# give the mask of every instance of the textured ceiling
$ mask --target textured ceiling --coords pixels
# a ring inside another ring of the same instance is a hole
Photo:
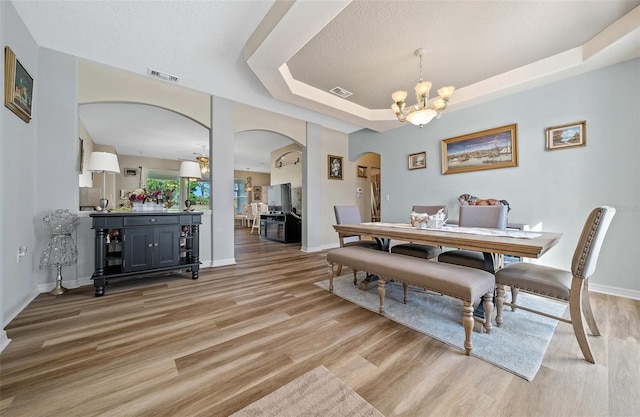
[[[338,85],[353,93],[349,100],[371,109],[385,109],[391,106],[391,92],[401,89],[411,92],[419,77],[419,59],[412,54],[420,47],[428,51],[423,60],[424,78],[433,82],[432,96],[437,88],[452,85],[459,89],[496,75],[524,66],[582,45],[637,6],[639,2],[560,1],[556,2],[522,1],[473,1],[457,2],[421,1],[407,2],[377,1],[355,1],[350,4],[286,63],[295,79],[326,91]]]
[[[37,1],[11,0],[38,45],[120,70],[132,77],[146,77],[149,67],[179,77],[175,97],[187,89],[224,98],[349,133],[364,127],[378,131],[401,126],[390,109],[390,93],[398,89],[409,90],[409,105],[419,72],[414,50],[422,46],[429,51],[424,62],[425,79],[433,81],[434,89],[451,84],[457,88],[447,112],[517,91],[640,56],[640,1],[385,1],[349,0],[276,2],[269,0],[243,1]],[[137,133],[142,143],[154,136],[156,147],[172,148],[157,130],[169,131],[171,118],[158,111],[146,130],[139,124]],[[98,124],[86,120],[87,130],[107,142],[127,135],[113,131],[110,138],[97,133]],[[337,85],[354,93],[353,97],[345,101],[326,92]],[[140,109],[140,118],[152,118],[150,109]],[[189,155],[195,151],[186,148],[181,151]]]

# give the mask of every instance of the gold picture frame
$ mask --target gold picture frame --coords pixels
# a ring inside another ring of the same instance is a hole
[[[334,155],[328,155],[328,179],[337,180],[343,180],[343,157]]]
[[[22,65],[17,59],[10,47],[5,46],[5,90],[4,105],[8,108],[24,121],[29,124],[32,116],[32,104],[34,83],[33,79]]]
[[[513,167],[518,166],[517,147],[517,123],[503,126],[456,137],[442,140],[442,173],[447,174]]]
[[[357,169],[357,177],[362,178],[367,178],[366,171],[367,167],[365,166],[358,166]]]
[[[545,129],[546,139],[546,149],[551,150],[566,149],[566,148],[586,146],[586,121],[581,121],[573,123],[557,126],[550,127]]]
[[[409,155],[408,160],[408,169],[410,170],[427,168],[427,155],[426,150],[422,152],[414,153]]]

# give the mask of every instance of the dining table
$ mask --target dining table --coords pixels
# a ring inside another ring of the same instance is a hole
[[[534,258],[539,258],[558,243],[563,233],[553,232],[513,230],[508,229],[504,230],[483,228],[448,226],[440,228],[419,228],[407,223],[391,223],[369,222],[356,224],[337,224],[333,226],[336,232],[345,235],[371,236],[377,240],[382,250],[388,250],[392,240],[476,251],[494,255],[509,255],[517,257]]]
[[[485,263],[485,270],[494,273],[503,266],[504,255],[508,255],[522,258],[539,258],[557,244],[562,236],[560,232],[527,231],[512,229],[495,229],[470,227],[446,226],[439,228],[427,228],[417,227],[407,223],[394,223],[369,222],[356,224],[337,224],[333,226],[337,233],[347,236],[370,236],[376,240],[381,250],[388,251],[392,240],[483,252]],[[369,274],[359,285],[359,289],[366,290],[377,284],[377,277]],[[474,316],[484,320],[484,311],[481,302],[474,311]]]

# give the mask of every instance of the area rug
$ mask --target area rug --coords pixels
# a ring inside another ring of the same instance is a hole
[[[546,350],[554,333],[558,321],[521,310],[512,313],[510,306],[503,310],[504,324],[499,328],[494,325],[491,334],[473,332],[472,337],[473,348],[472,355],[530,381],[534,378],[542,362]],[[461,323],[462,311],[462,301],[452,298],[409,286],[407,305],[403,304],[403,292],[401,283],[387,282],[385,301],[385,317],[464,351],[464,331]],[[377,286],[367,291],[363,291],[353,284],[352,274],[334,278],[334,294],[377,313],[379,309],[379,301]],[[567,305],[526,294],[520,293],[518,297],[518,304],[560,316],[564,314]],[[328,279],[314,284],[328,291]]]
[[[320,366],[294,380],[235,413],[231,417],[308,417],[385,417],[361,397],[346,384],[323,366]]]

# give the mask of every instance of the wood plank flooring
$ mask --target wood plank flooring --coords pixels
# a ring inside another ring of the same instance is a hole
[[[286,245],[261,239],[244,227],[236,229],[236,265],[202,270],[198,281],[190,280],[190,273],[110,283],[105,297],[95,298],[93,286],[74,289],[60,297],[41,294],[5,328],[12,341],[0,356],[0,416],[226,416],[320,365],[324,365],[387,416],[639,416],[640,408],[640,302],[592,293],[594,312],[603,337],[590,338],[598,364],[592,365],[583,360],[570,325],[559,323],[538,375],[531,383],[341,299],[312,284],[326,278],[325,253],[301,253],[297,244]]]

